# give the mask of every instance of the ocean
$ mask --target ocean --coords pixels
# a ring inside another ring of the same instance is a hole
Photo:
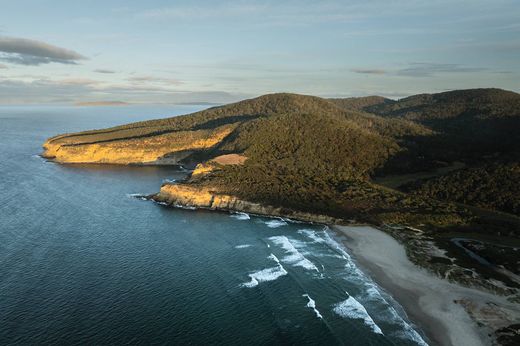
[[[425,345],[421,332],[414,328],[397,303],[360,270],[333,233],[327,227],[251,215],[175,209],[137,198],[139,194],[156,193],[163,181],[183,178],[187,173],[172,167],[133,167],[90,165],[61,165],[46,161],[38,156],[44,139],[60,133],[107,127],[136,121],[188,113],[202,108],[183,106],[73,107],[58,106],[3,106],[0,112],[0,344],[89,344],[262,345],[271,344],[306,345]]]

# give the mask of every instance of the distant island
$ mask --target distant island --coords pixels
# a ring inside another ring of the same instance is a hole
[[[92,101],[88,102],[77,102],[73,105],[78,106],[124,106],[129,105],[129,103],[121,101]]]
[[[327,224],[371,224],[388,233],[405,246],[408,257],[412,262],[431,271],[441,278],[503,297],[507,304],[487,308],[499,317],[488,319],[480,306],[459,302],[474,320],[503,344],[514,336],[515,325],[505,317],[512,305],[520,303],[520,271],[518,251],[520,241],[520,94],[498,89],[472,89],[411,96],[397,101],[377,96],[340,99],[330,99],[286,93],[267,95],[182,116],[135,123],[111,128],[55,136],[45,141],[43,156],[60,163],[97,163],[135,165],[180,165],[193,170],[185,181],[164,184],[151,199],[167,205],[253,213]]]

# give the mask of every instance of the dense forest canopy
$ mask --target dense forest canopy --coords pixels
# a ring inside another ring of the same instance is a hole
[[[202,162],[223,154],[243,154],[248,158],[243,165],[221,168],[199,180],[250,199],[303,209],[317,208],[337,214],[359,211],[363,214],[395,215],[396,210],[415,210],[417,219],[422,214],[433,219],[432,214],[438,213],[453,219],[461,219],[462,214],[444,202],[454,202],[518,214],[518,195],[516,186],[520,148],[520,94],[498,89],[474,89],[412,96],[396,101],[376,96],[341,99],[330,99],[286,93],[267,95],[182,116],[134,123],[107,129],[55,136],[51,141],[65,147],[123,143],[133,147],[144,140],[157,137],[188,141],[195,132],[201,137],[214,135],[213,130],[225,128],[231,132],[213,146],[192,152],[181,163]],[[373,183],[372,178],[428,171],[449,167],[455,163],[464,168],[449,172],[444,176],[435,176],[407,184],[397,191]]]

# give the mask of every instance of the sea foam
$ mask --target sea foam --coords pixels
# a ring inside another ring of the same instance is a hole
[[[243,244],[235,246],[236,249],[241,249],[250,247],[253,245],[247,244]]]
[[[333,311],[337,314],[345,318],[358,319],[362,319],[365,325],[366,325],[372,329],[374,333],[383,334],[380,328],[374,321],[370,316],[364,306],[351,296],[349,296],[346,300],[335,305]]]
[[[274,281],[280,277],[288,274],[287,272],[278,259],[273,253],[267,257],[277,262],[277,266],[265,269],[252,273],[248,275],[250,277],[250,281],[245,283],[241,284],[242,287],[248,287],[246,288],[256,287],[259,283],[263,282]]]
[[[300,234],[305,236],[309,238],[315,243],[325,243],[325,240],[319,236],[317,232],[313,230],[309,229],[302,229],[297,231]]]
[[[250,218],[249,214],[241,212],[236,212],[229,215],[232,217],[238,220],[250,220]]]
[[[271,241],[276,245],[280,246],[288,255],[282,258],[282,261],[293,265],[302,267],[308,270],[314,270],[318,272],[320,271],[313,263],[300,253],[287,237],[283,236],[273,236],[268,238]]]
[[[162,183],[171,183],[169,184],[174,183],[178,180],[174,179],[164,179],[163,178]]]
[[[323,317],[319,311],[320,310],[317,310],[315,302],[308,294],[301,295],[308,298],[308,302],[306,305],[306,307],[313,309],[313,310],[318,318],[321,319],[323,319]]]
[[[133,198],[141,200],[147,200],[147,199],[146,195],[137,193],[133,193],[125,195],[130,198]]]
[[[269,220],[264,223],[270,228],[277,228],[282,226],[286,226],[288,224],[284,221],[279,219],[272,219],[274,220]]]
[[[398,338],[410,340],[422,346],[427,346],[427,344],[421,336],[397,311],[394,307],[397,303],[393,300],[391,296],[385,297],[377,285],[357,267],[355,263],[345,249],[329,235],[327,231],[328,227],[325,227],[324,239],[328,246],[337,251],[346,260],[345,267],[348,275],[345,279],[350,282],[354,282],[362,287],[361,294],[355,297],[373,308],[377,308],[377,319],[394,325],[398,327],[398,331],[390,333]]]

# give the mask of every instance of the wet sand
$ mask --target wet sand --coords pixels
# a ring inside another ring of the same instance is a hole
[[[479,328],[461,305],[453,301],[462,299],[469,300],[478,304],[486,304],[486,302],[503,302],[503,298],[478,290],[457,285],[442,279],[415,265],[407,258],[404,247],[388,234],[382,231],[369,227],[333,226],[339,237],[363,270],[367,272],[378,284],[395,298],[405,310],[409,317],[426,335],[428,343],[432,345],[463,345],[474,346],[491,344],[491,340],[483,329]]]

